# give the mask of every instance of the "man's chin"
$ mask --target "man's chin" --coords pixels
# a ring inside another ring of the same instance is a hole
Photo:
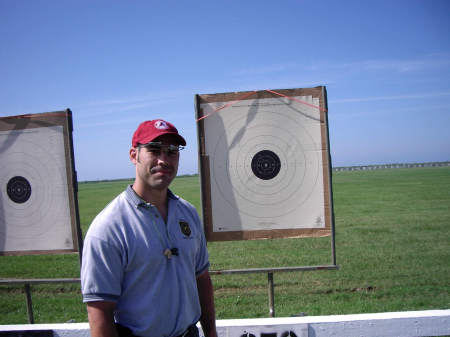
[[[169,186],[173,179],[174,178],[170,175],[162,174],[157,174],[159,175],[155,175],[152,180],[150,185],[154,188],[157,189],[165,189]]]

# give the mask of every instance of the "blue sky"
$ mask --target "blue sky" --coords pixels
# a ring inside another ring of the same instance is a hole
[[[187,139],[188,146],[181,156],[179,174],[197,173],[197,145],[193,95],[234,91],[309,87],[325,84],[328,94],[329,122],[332,162],[334,166],[403,162],[450,161],[450,1],[126,1],[42,1],[0,0],[0,116],[53,111],[69,108],[73,111],[75,159],[79,180],[113,179],[134,176],[134,170],[128,156],[132,133],[142,120],[162,118],[173,122]]]

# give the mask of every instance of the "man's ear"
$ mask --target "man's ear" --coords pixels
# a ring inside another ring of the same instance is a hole
[[[130,161],[134,164],[136,165],[136,164],[138,160],[138,151],[139,151],[137,147],[132,147],[129,152]]]

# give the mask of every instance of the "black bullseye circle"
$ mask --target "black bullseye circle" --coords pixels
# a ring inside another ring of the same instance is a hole
[[[259,178],[263,180],[268,180],[272,179],[277,176],[280,171],[281,166],[281,162],[278,156],[273,152],[269,150],[263,150],[257,153],[256,153],[252,160],[251,165],[252,170],[255,175]]]
[[[24,203],[30,198],[32,190],[30,184],[27,179],[21,176],[16,176],[11,178],[7,184],[7,194],[12,201],[16,203]]]

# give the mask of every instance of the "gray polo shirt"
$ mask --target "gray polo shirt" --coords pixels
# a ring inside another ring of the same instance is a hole
[[[169,192],[167,225],[163,220],[154,206],[145,202],[136,195],[129,185],[128,188],[112,201],[93,221],[85,237],[81,275],[83,301],[116,301],[115,321],[131,329],[134,334],[141,336],[178,336],[190,325],[198,321],[201,314],[195,277],[208,269],[209,263],[205,238],[199,217],[194,207],[188,202]],[[165,249],[178,248],[179,255],[169,258],[163,254]]]

